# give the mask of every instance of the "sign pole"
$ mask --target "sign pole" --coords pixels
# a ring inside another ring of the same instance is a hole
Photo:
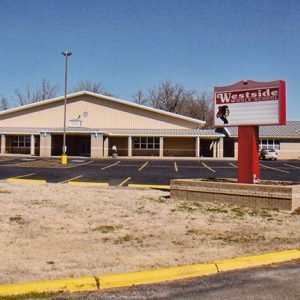
[[[258,143],[259,139],[259,126],[239,126],[238,129],[238,183],[250,183],[252,184],[259,180],[260,175],[259,160],[259,147]]]

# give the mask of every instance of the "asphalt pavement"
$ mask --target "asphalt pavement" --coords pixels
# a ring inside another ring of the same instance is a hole
[[[141,300],[146,299],[166,299],[170,300],[181,299],[213,299],[231,299],[235,300],[246,299],[276,299],[280,300],[287,299],[291,300],[300,298],[300,261],[288,263],[261,268],[222,273],[206,277],[175,281],[170,283],[158,284],[144,285],[126,288],[104,290],[97,292],[85,293],[54,297],[55,300],[63,300],[70,299],[74,300],[119,299],[117,300],[137,299]]]
[[[186,178],[237,178],[237,160],[223,160],[203,159],[187,160],[173,159],[169,160],[125,159],[97,159],[79,158],[69,159],[68,165],[61,165],[59,158],[43,158],[37,157],[33,158],[15,157],[0,157],[0,180],[6,180],[10,178],[15,178],[37,180],[45,180],[50,183],[66,183],[70,181],[89,182],[105,182],[112,186],[125,186],[133,184],[169,185],[171,179]],[[280,160],[278,161],[260,161],[260,166],[261,174],[260,179],[264,180],[295,181],[300,181],[300,160]]]

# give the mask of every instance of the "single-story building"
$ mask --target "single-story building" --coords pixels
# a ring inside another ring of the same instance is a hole
[[[275,149],[278,153],[278,159],[300,159],[300,121],[287,121],[286,125],[266,126],[259,126],[259,149]],[[227,135],[224,139],[224,157],[238,157],[238,127],[226,127],[222,130],[217,130]]]
[[[238,127],[229,127],[214,129],[203,129],[205,122],[200,120],[160,110],[115,98],[97,94],[85,91],[67,95],[66,132],[67,156],[85,156],[95,158],[109,157],[113,154],[112,146],[116,147],[119,156],[128,157],[212,157],[217,158],[238,156]],[[14,108],[0,112],[0,153],[39,155],[43,157],[58,156],[62,155],[64,114],[64,96]],[[281,159],[300,159],[300,121],[287,121],[286,126],[260,126],[259,132],[260,138],[260,149],[276,149]]]
[[[95,158],[108,157],[112,155],[112,147],[116,146],[118,155],[127,157],[138,156],[177,157],[223,157],[223,143],[224,133],[218,132],[213,129],[209,130],[202,129],[206,122],[200,120],[160,110],[115,98],[97,94],[85,91],[67,95],[66,127],[67,156],[85,156]],[[60,156],[62,152],[64,125],[64,96],[14,108],[0,112],[1,154],[7,153],[18,154],[39,155],[43,157]]]

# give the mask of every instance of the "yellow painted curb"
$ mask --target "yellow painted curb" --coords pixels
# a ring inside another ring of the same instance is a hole
[[[128,184],[128,187],[131,188],[149,189],[155,189],[166,190],[170,190],[170,186],[168,185],[151,185],[135,184]]]
[[[9,296],[25,294],[38,293],[68,292],[91,291],[98,289],[97,283],[94,277],[83,277],[79,278],[73,278],[58,280],[45,281],[39,282],[25,283],[9,285],[4,285],[0,286],[0,296]]]
[[[102,275],[95,277],[89,277],[73,278],[58,280],[53,280],[40,282],[24,283],[9,285],[0,285],[0,296],[7,296],[22,295],[34,293],[76,292],[85,291],[92,291],[102,289],[122,287],[143,284],[153,283],[188,278],[211,275],[221,272],[265,265],[275,263],[290,261],[294,259],[300,259],[300,250],[295,249],[291,250],[245,257],[216,261],[211,263],[183,266],[178,267],[127,273],[106,275]]]
[[[41,180],[29,179],[13,178],[8,178],[7,181],[10,182],[26,183],[47,183],[46,180]]]
[[[300,259],[300,250],[294,249],[290,250],[265,254],[263,254],[252,256],[242,257],[231,259],[216,261],[214,261],[217,267],[219,272],[227,271],[259,266],[288,261],[295,259]]]
[[[82,185],[95,186],[108,187],[109,185],[108,183],[100,182],[82,182],[72,181],[68,181],[68,184],[78,185]]]
[[[100,284],[100,289],[112,288],[129,286],[143,284],[174,280],[179,279],[208,275],[217,273],[217,269],[215,264],[200,264],[196,265],[193,265],[162,269],[128,273],[107,275],[102,275],[98,276]]]

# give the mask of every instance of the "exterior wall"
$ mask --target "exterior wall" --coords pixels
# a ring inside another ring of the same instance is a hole
[[[194,138],[173,138],[169,137],[171,138],[164,138],[164,156],[173,156],[178,157],[182,156],[189,157],[195,157],[196,153],[195,154],[196,144],[196,139]]]
[[[299,159],[300,157],[300,138],[298,139],[291,139],[281,140],[280,143],[280,150],[278,150],[278,158],[281,159]]]
[[[118,156],[128,156],[128,137],[109,137],[109,142],[108,155],[111,156],[112,156],[113,152],[112,150],[112,146],[116,146],[117,148],[117,152]]]
[[[97,129],[113,128],[118,129],[122,128],[131,129],[174,129],[195,128],[199,125],[189,121],[138,108],[114,102],[108,100],[100,99],[90,96],[79,96],[68,100],[67,107],[67,126],[69,120],[78,119],[82,120],[82,127]],[[5,115],[0,115],[0,127],[41,128],[63,128],[63,101],[53,103],[15,112]],[[85,112],[87,112],[87,116],[83,117]]]
[[[299,159],[300,157],[300,138],[298,139],[285,139],[273,138],[269,138],[272,139],[276,139],[280,140],[280,150],[276,150],[278,153],[278,159]],[[234,151],[236,159],[238,156],[238,142],[235,138],[234,143],[234,147],[235,151]]]
[[[132,156],[159,156],[159,149],[133,149],[132,152]]]

